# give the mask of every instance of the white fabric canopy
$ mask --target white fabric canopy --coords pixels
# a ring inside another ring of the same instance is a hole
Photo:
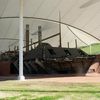
[[[59,32],[59,23],[58,23],[51,21],[43,20],[44,19],[48,19],[56,21],[59,21],[59,11],[61,15],[61,22],[65,24],[60,25],[62,26],[61,31],[62,29],[62,45],[65,47],[67,47],[67,42],[71,43],[70,44],[70,47],[75,47],[75,39],[79,40],[78,41],[78,46],[88,45],[92,43],[99,43],[99,40],[96,39],[84,32],[82,32],[77,29],[76,29],[73,27],[65,25],[66,24],[67,24],[71,25],[83,30],[96,37],[99,39],[100,39],[100,34],[99,36],[100,28],[100,20],[99,22],[100,16],[100,0],[24,0],[24,17],[30,17],[43,18],[41,21],[40,19],[28,18],[24,18],[24,34],[25,32],[25,25],[28,24],[30,25],[30,40],[32,37],[34,42],[37,41],[37,35],[33,35],[31,34],[37,33],[37,29],[38,25],[41,25],[42,26],[43,34],[43,38],[50,36]],[[0,19],[0,51],[4,51],[10,49],[8,48],[9,46],[13,49],[16,44],[17,47],[18,43],[18,40],[9,40],[6,38],[14,39],[18,39],[19,33],[19,25],[18,18],[6,18],[4,19]],[[19,15],[19,0],[0,0],[0,16],[1,18],[8,17],[18,17]],[[44,42],[49,42],[54,46],[58,46],[59,44],[59,39],[60,38],[56,37]]]

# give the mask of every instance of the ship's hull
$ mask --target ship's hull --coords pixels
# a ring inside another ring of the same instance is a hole
[[[56,59],[52,60],[41,60],[41,61],[37,59],[36,60],[24,61],[24,75],[40,74],[64,74],[69,75],[82,76],[86,74],[89,68],[92,63],[93,60],[92,60],[88,58],[75,58],[77,59],[69,60],[54,60]],[[11,73],[13,74],[17,74],[19,73],[18,68],[18,63],[13,63],[13,65],[11,67]]]
[[[53,47],[48,44],[42,44],[38,46],[34,49],[28,52],[24,53],[23,69],[24,75],[42,74],[58,74],[75,75],[85,75],[87,72],[90,66],[91,65],[95,58],[95,56],[89,55],[85,53],[81,50],[77,48],[65,48],[57,47]],[[7,70],[9,66],[10,71],[9,74],[19,74],[19,59],[18,54],[16,55],[10,60],[9,61],[10,63],[8,67],[7,66]],[[2,63],[1,65],[3,66]],[[4,62],[3,64],[5,64]],[[0,68],[2,68],[1,66]]]
[[[56,59],[50,60],[41,60],[35,59],[37,60],[24,61],[24,75],[42,74],[63,74],[70,75],[81,76],[85,75],[93,62],[93,57],[92,59],[86,58],[75,58],[77,59],[69,60],[54,60]],[[18,61],[12,62],[4,61],[6,62],[1,63],[3,62],[0,62],[0,68],[1,72],[0,72],[1,74],[0,75],[7,75],[7,76],[12,74],[16,75],[14,74],[19,74],[19,68]],[[5,65],[7,62],[7,66]],[[3,73],[3,74],[1,73],[2,71]]]

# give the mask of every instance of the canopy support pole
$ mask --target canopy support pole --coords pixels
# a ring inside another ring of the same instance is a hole
[[[62,43],[61,34],[61,19],[60,10],[59,13],[59,47],[62,47]]]
[[[21,0],[20,1],[20,12],[19,25],[19,73],[18,80],[25,80],[25,78],[23,74],[23,44],[24,46],[23,39],[23,2],[25,1]]]

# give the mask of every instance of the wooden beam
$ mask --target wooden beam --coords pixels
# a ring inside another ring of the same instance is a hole
[[[41,26],[38,26],[38,42],[40,46],[41,44],[42,40],[41,42],[42,38],[42,30]]]
[[[77,49],[77,39],[75,39],[75,46]]]

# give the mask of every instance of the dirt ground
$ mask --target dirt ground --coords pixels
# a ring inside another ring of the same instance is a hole
[[[57,77],[47,77],[39,78],[35,78],[34,81],[38,81],[49,82],[54,82],[67,83],[100,83],[100,74],[96,73],[90,73],[86,74],[86,76],[67,76],[66,78],[66,75]],[[27,80],[31,80],[32,78],[31,76],[31,79],[27,79]],[[33,76],[33,78],[34,78],[34,77]]]
[[[99,74],[97,73],[90,73],[86,74],[86,76],[74,76],[60,75],[52,75],[54,76],[49,75],[45,75],[31,76],[27,76],[25,77],[27,81],[29,80],[33,80],[37,82],[39,81],[46,82],[53,82],[68,83],[100,83],[100,72]],[[0,76],[0,81],[11,80],[17,80],[17,76],[10,76],[6,77],[4,76]]]

